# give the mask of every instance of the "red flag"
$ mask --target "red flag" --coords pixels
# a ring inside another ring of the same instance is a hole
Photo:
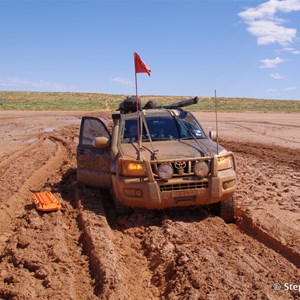
[[[135,52],[134,53],[134,57],[135,69],[135,73],[146,73],[150,76],[151,71],[149,67],[143,62],[139,55]]]

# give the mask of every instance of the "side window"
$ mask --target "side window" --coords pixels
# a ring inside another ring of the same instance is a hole
[[[136,142],[138,138],[137,135],[137,121],[133,119],[129,119],[127,120],[126,120],[124,125],[123,134],[122,143],[125,143]]]
[[[100,119],[89,117],[84,117],[82,120],[80,132],[80,138],[79,143],[82,145],[92,146],[93,142],[94,137],[106,137],[110,140],[110,135],[105,125]]]

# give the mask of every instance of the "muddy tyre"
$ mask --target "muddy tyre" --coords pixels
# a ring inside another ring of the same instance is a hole
[[[221,202],[220,201],[219,213],[220,217],[227,223],[234,223],[235,221],[236,215],[236,211],[235,196],[233,196],[229,198]]]
[[[119,216],[123,216],[130,215],[133,211],[133,209],[127,206],[126,206],[119,201],[118,200],[113,191],[113,188],[110,192],[111,196],[111,198],[113,202],[115,209],[116,215]]]

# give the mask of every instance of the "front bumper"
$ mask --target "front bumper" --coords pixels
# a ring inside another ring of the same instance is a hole
[[[132,207],[141,207],[151,209],[161,209],[171,207],[185,206],[202,205],[206,205],[219,202],[228,199],[235,193],[236,187],[236,173],[234,168],[217,172],[204,179],[199,179],[193,176],[178,178],[173,178],[165,182],[161,180],[153,180],[153,176],[149,178],[137,178],[123,177],[117,174],[112,176],[112,185],[115,194],[118,200],[127,206]]]

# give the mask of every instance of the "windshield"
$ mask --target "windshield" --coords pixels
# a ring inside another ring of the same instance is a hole
[[[172,115],[158,116],[147,116],[146,119],[148,129],[151,136],[152,141],[172,140],[181,139],[193,139],[193,136],[198,139],[205,138],[205,135],[202,129],[192,115],[183,111],[178,117],[173,117]],[[137,142],[137,123],[136,119],[129,119],[124,121],[125,122],[121,139],[121,143],[126,143]],[[146,129],[144,125],[142,132],[143,133],[142,140],[144,142],[150,141]]]

